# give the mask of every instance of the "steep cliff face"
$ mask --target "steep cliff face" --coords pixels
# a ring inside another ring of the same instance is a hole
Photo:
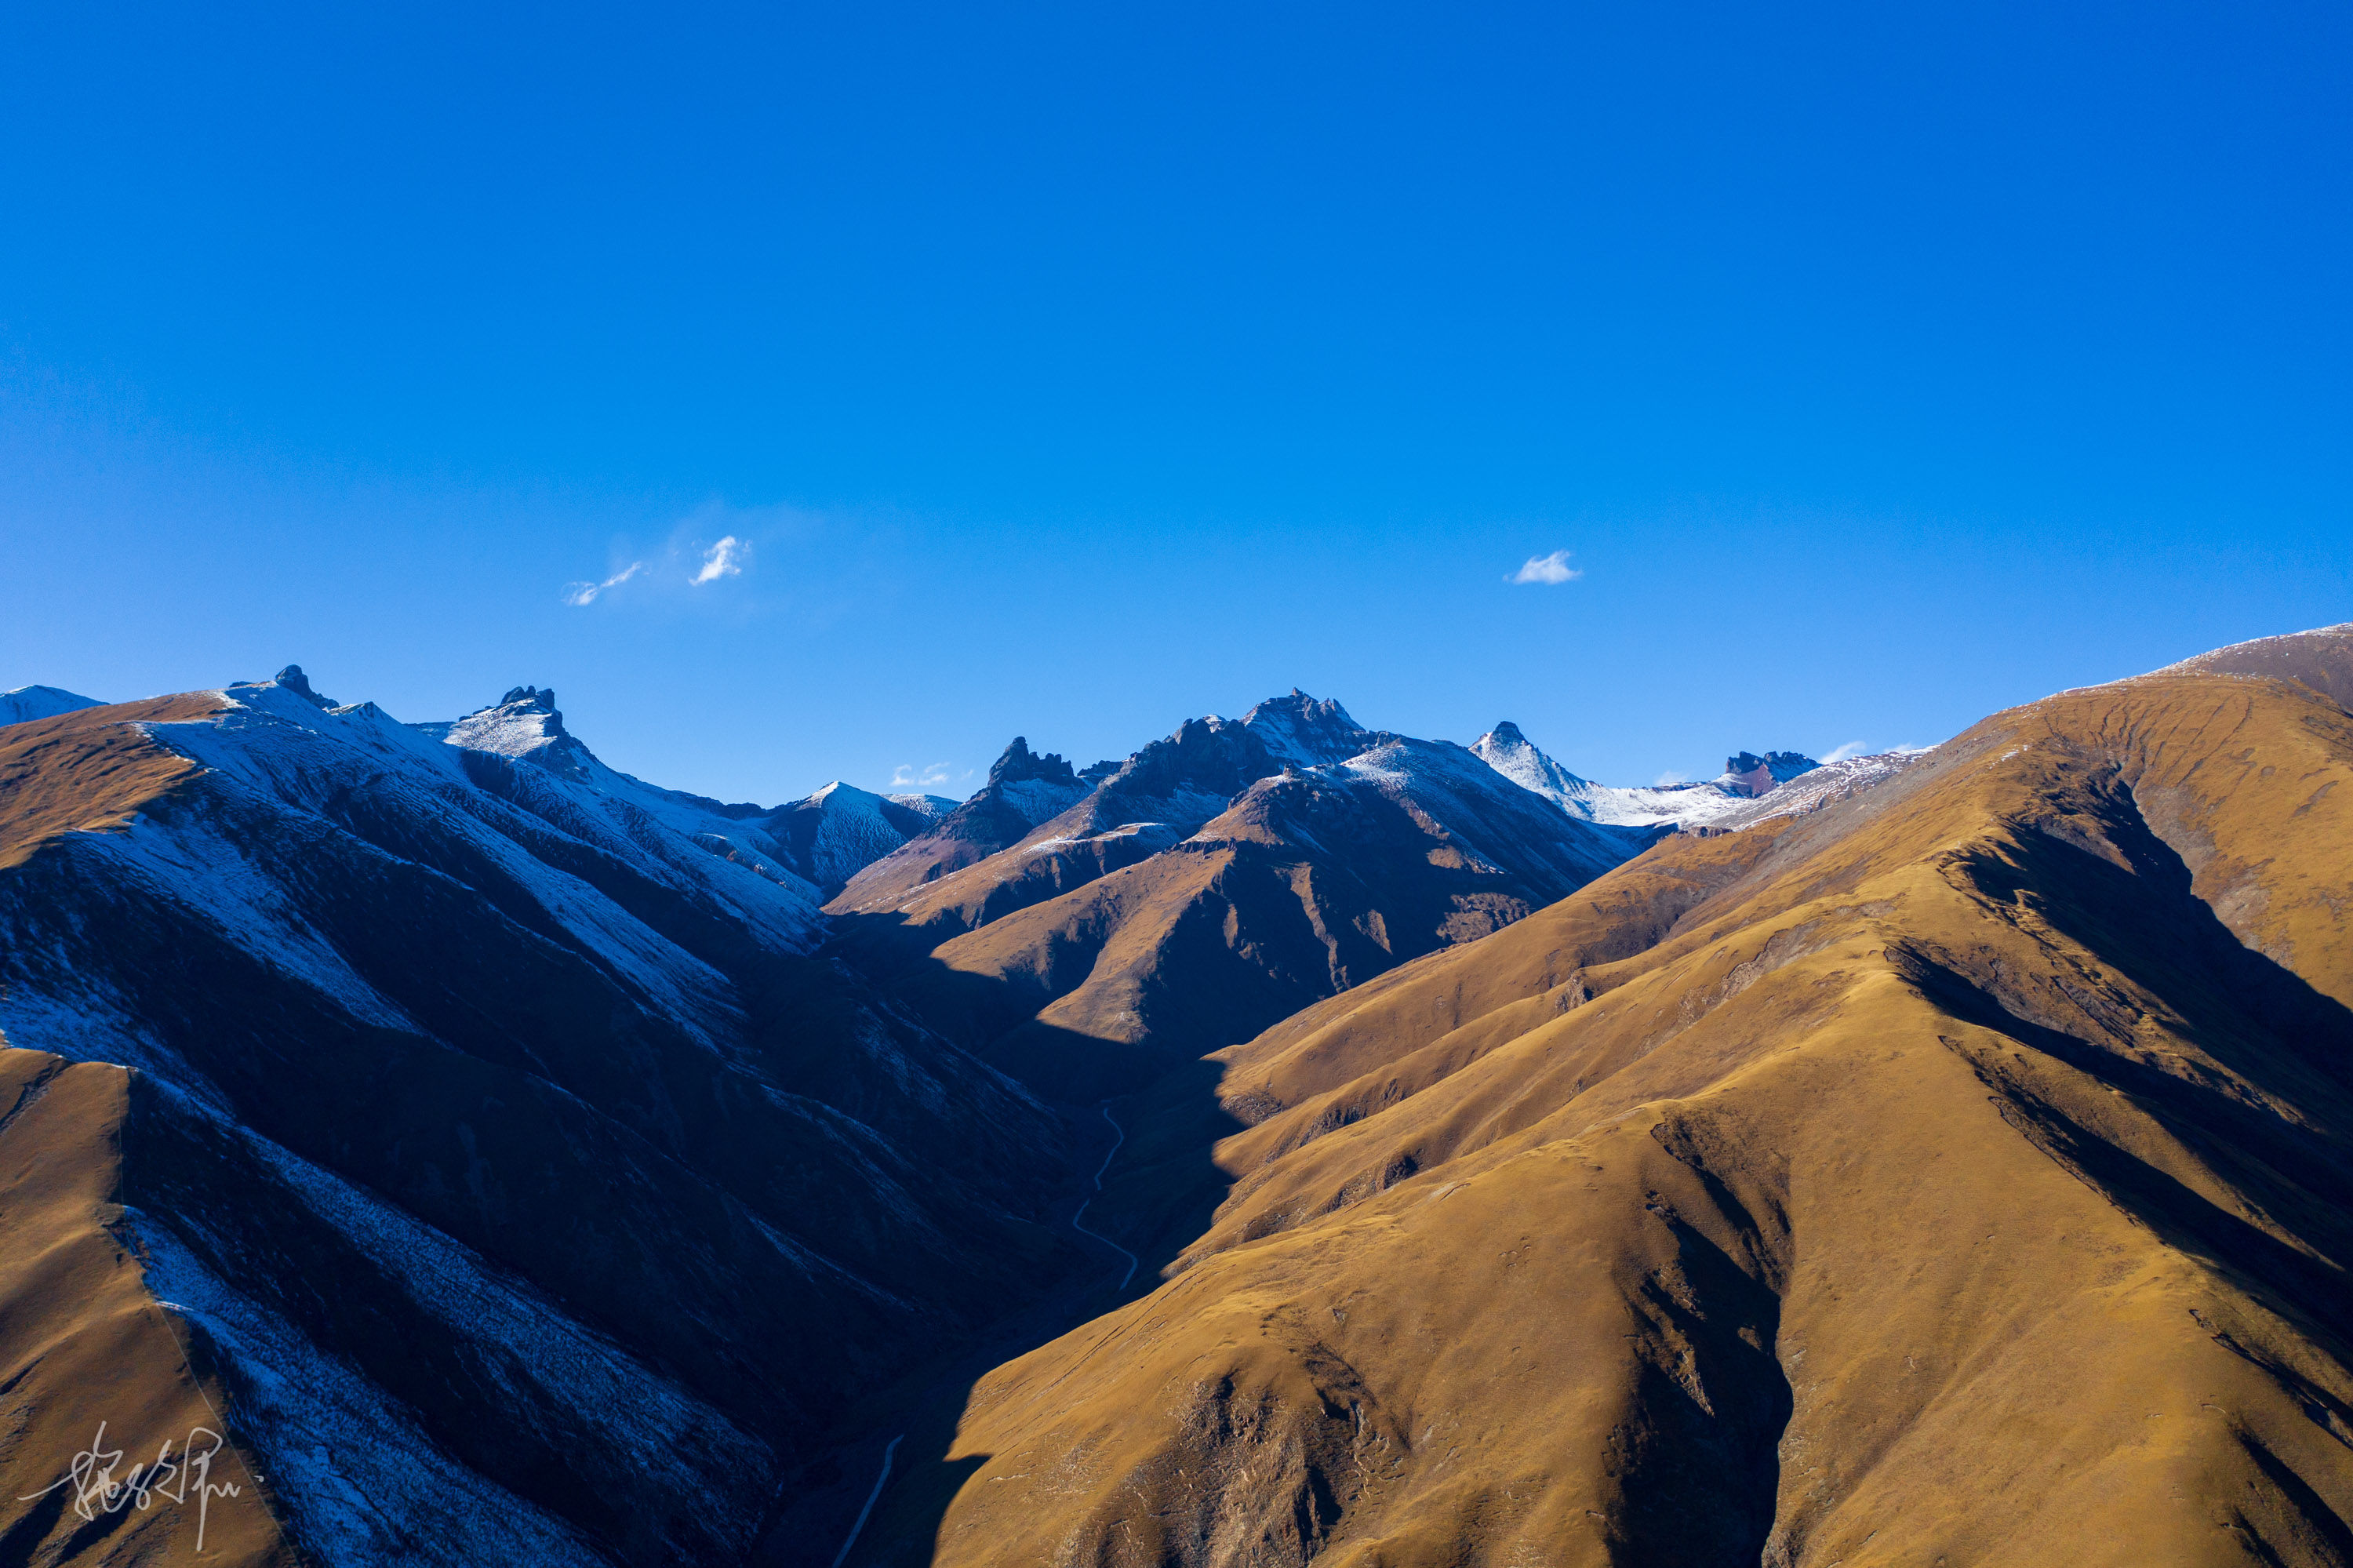
[[[550,694],[527,689],[438,735],[320,698],[295,672],[277,682],[71,714],[0,729],[0,1030],[26,1063],[111,1063],[122,1081],[106,1196],[124,1258],[107,1287],[170,1325],[267,1489],[283,1540],[332,1563],[721,1561],[748,1552],[787,1471],[828,1445],[831,1425],[860,1393],[944,1354],[1085,1260],[1061,1220],[1065,1130],[1028,1092],[899,1013],[857,978],[814,956],[816,891],[703,803],[614,775],[562,730]],[[147,1358],[88,1410],[127,1426],[169,1404]],[[68,1552],[81,1521],[0,1502],[0,1540]],[[71,1457],[16,1443],[5,1463],[16,1499]],[[113,1330],[69,1308],[55,1320],[64,1368]]]
[[[1504,931],[1405,963],[1218,1055],[1224,1202],[1150,1294],[982,1378],[945,1451],[883,1498],[854,1563],[2344,1563],[2353,1546],[2353,717],[2326,694],[2348,630],[2276,651],[2259,674],[2164,673],[2001,713],[1868,793],[1726,836],[1679,835]],[[1152,1214],[1161,1171],[1115,1165],[1093,1220],[1117,1237]],[[1137,1146],[1185,1109],[1147,1097],[1121,1104]]]

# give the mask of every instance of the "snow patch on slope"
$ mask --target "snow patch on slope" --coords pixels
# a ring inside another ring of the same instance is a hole
[[[268,1483],[289,1510],[298,1536],[330,1568],[471,1567],[488,1561],[602,1568],[607,1560],[561,1521],[451,1459],[400,1408],[347,1364],[321,1351],[282,1318],[226,1286],[165,1226],[126,1206],[122,1220],[138,1244],[148,1287],[166,1310],[195,1324],[233,1361],[244,1383],[233,1435],[261,1457]]]
[[[994,787],[999,797],[1024,821],[1033,828],[1047,821],[1091,792],[1091,787],[1082,783],[1066,783],[1039,778],[1002,782]]]

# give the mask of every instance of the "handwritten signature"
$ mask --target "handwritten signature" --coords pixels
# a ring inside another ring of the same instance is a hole
[[[237,1496],[240,1489],[236,1484],[210,1482],[211,1461],[226,1444],[224,1436],[202,1425],[192,1429],[175,1455],[174,1439],[164,1438],[153,1463],[137,1464],[117,1476],[125,1456],[121,1448],[106,1448],[106,1422],[100,1422],[91,1446],[75,1456],[66,1475],[49,1487],[17,1499],[27,1502],[70,1486],[74,1510],[84,1521],[93,1521],[100,1512],[114,1514],[132,1505],[143,1511],[157,1499],[183,1506],[193,1493],[199,1509],[195,1551],[201,1554],[211,1498]]]

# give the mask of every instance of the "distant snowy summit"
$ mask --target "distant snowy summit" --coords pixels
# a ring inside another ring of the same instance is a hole
[[[37,684],[25,686],[0,693],[0,726],[29,722],[103,705],[99,700],[87,697],[56,687]]]
[[[448,745],[531,764],[558,776],[628,800],[724,856],[779,865],[828,894],[867,864],[932,829],[957,803],[942,798],[917,794],[877,794],[836,780],[801,799],[773,807],[718,800],[657,786],[608,768],[565,728],[553,687],[512,687],[494,704],[451,721],[420,723],[408,726]]]
[[[1724,773],[1707,781],[1643,787],[1609,786],[1592,782],[1569,771],[1529,742],[1515,724],[1504,720],[1470,747],[1497,771],[1553,801],[1572,818],[1593,822],[1631,826],[1670,825],[1680,829],[1725,831],[1817,808],[1881,782],[1926,752],[1914,748],[1823,763],[1794,751],[1737,752],[1727,758]]]

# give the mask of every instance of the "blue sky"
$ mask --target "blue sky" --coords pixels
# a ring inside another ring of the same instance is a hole
[[[574,728],[617,767],[733,799],[781,800],[838,775],[871,786],[935,768],[957,795],[1015,732],[1084,762],[1297,683],[1380,726],[1466,741],[1504,716],[1577,770],[1618,783],[1714,770],[1728,749],[1932,741],[2000,706],[2243,638],[2353,618],[2353,15],[2340,6],[1286,6],[967,5],[920,7],[14,8],[0,29],[0,686],[48,682],[114,698],[256,676],[297,659],[328,693],[443,718],[520,683],[554,684]],[[1567,581],[1505,580],[1563,550]]]

